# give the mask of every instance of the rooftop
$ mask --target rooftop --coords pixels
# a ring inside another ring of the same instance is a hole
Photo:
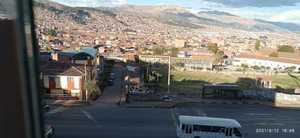
[[[41,66],[41,72],[45,75],[53,75],[70,76],[80,76],[84,75],[84,65],[73,64],[61,63],[53,61],[49,62],[45,62],[40,64]]]
[[[179,116],[179,122],[182,123],[191,124],[200,125],[215,126],[226,127],[239,128],[241,127],[240,123],[233,119],[219,118],[206,117],[192,116],[181,116],[183,115]]]
[[[295,54],[296,56],[296,57],[290,56],[284,56],[274,57],[270,57],[267,55],[258,54],[254,53],[241,53],[241,54],[236,57],[239,58],[245,58],[252,59],[267,60],[276,62],[280,62],[294,64],[299,64],[300,66],[300,58],[298,58],[297,57],[298,56],[300,57],[300,52],[299,55]],[[288,55],[286,54],[280,54],[283,55]]]

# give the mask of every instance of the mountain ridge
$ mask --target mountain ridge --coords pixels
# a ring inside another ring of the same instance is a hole
[[[241,17],[227,12],[221,11],[203,11],[196,13],[191,12],[186,8],[174,5],[157,5],[149,6],[127,5],[123,5],[116,7],[102,7],[92,8],[82,7],[82,9],[92,10],[95,9],[100,10],[104,12],[108,12],[112,14],[123,13],[127,13],[132,15],[141,16],[147,18],[154,18],[163,23],[178,26],[185,27],[189,27],[193,29],[202,28],[206,26],[219,27],[248,31],[257,32],[273,32],[300,33],[300,29],[294,29],[296,28],[300,28],[300,25],[292,23],[274,22],[258,19],[250,19]],[[55,2],[47,0],[42,0],[44,4],[51,3],[47,5],[56,6]],[[56,4],[61,8],[62,4]]]

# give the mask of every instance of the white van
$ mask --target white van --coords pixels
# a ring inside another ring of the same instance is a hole
[[[241,125],[236,120],[230,119],[218,118],[204,117],[188,116],[184,116],[180,115],[178,119],[177,130],[177,137],[180,138],[241,138],[243,137],[241,131]]]

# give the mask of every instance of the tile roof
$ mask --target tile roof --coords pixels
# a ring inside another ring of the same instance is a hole
[[[84,65],[73,64],[61,63],[56,62],[52,61],[51,62],[47,62],[41,63],[40,68],[41,68],[41,72],[45,75],[57,75],[74,76],[80,76],[84,75]]]

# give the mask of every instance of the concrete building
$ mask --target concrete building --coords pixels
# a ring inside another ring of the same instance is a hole
[[[174,42],[174,46],[177,48],[184,48],[186,44],[186,41],[181,39],[175,39]]]
[[[192,61],[188,63],[184,63],[184,68],[187,70],[211,70],[213,66],[212,62],[205,60],[201,60],[203,61]]]
[[[287,58],[271,57],[261,55],[249,54],[241,54],[233,58],[232,63],[234,66],[238,66],[247,65],[250,67],[256,66],[261,67],[268,68],[272,70],[283,71],[288,68],[293,67],[295,67],[295,72],[299,72],[300,70],[300,60],[298,59]]]
[[[179,51],[177,55],[177,57],[181,58],[185,58],[188,57],[188,53],[185,51]]]
[[[63,63],[56,62],[52,61],[53,62],[49,62],[42,64],[41,65],[41,78],[43,88],[46,90],[46,95],[53,98],[64,98],[81,99],[84,95],[84,82],[86,78],[91,72],[90,67],[86,67],[83,65]]]

